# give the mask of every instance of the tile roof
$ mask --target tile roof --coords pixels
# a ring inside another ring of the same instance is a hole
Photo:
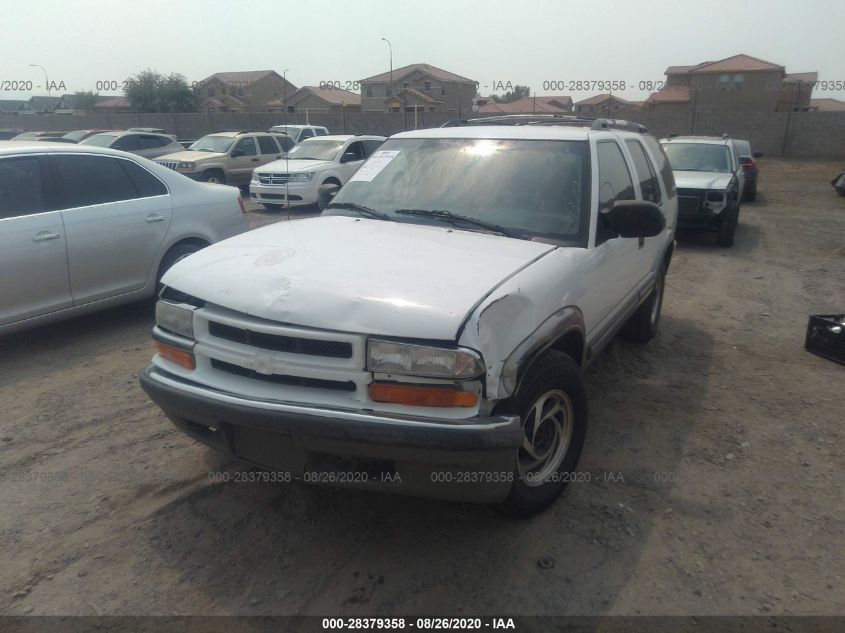
[[[820,99],[810,99],[809,105],[819,111],[845,111],[845,101],[832,98],[822,98]]]
[[[409,93],[424,101],[431,103],[444,103],[424,93],[412,88],[404,88],[393,95],[385,98],[384,101],[388,101],[393,98],[397,98],[406,93]]]
[[[478,112],[483,113],[520,114],[547,113],[568,113],[571,111],[572,99],[568,96],[539,96],[535,97],[525,97],[509,103],[498,103],[492,100],[479,108]],[[560,107],[558,103],[565,107]]]
[[[629,101],[614,95],[604,93],[602,94],[596,95],[575,103],[575,105],[595,105],[603,103],[609,100],[614,100],[626,105],[638,105],[638,102]]]
[[[688,72],[695,73],[738,72],[767,71],[784,71],[784,67],[767,61],[744,54],[739,54],[720,60],[702,64]]]
[[[693,65],[671,66],[667,68],[664,74],[668,75],[673,74],[684,74],[702,66],[709,64],[714,62],[708,61]]]
[[[393,82],[396,83],[406,76],[416,71],[420,71],[442,81],[468,83],[473,83],[473,80],[464,77],[425,63],[418,63],[392,70]],[[392,80],[390,71],[359,80],[363,82],[378,83],[388,83]]]
[[[794,82],[805,83],[815,83],[818,79],[818,72],[807,72],[805,73],[788,73],[784,79],[784,81],[790,83]]]
[[[288,103],[295,103],[305,98],[311,94],[333,105],[360,105],[361,99],[359,94],[347,90],[336,88],[321,88],[317,86],[303,86],[288,98]]]
[[[199,83],[204,83],[214,79],[218,79],[224,83],[235,82],[247,82],[251,83],[271,74],[279,74],[273,70],[261,70],[259,71],[245,71],[223,72],[214,73],[204,79]]]
[[[646,101],[646,103],[682,103],[690,101],[689,86],[668,86],[657,92],[651,94]]]

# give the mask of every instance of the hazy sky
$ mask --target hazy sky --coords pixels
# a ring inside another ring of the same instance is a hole
[[[696,1],[690,0],[566,1],[542,0],[425,0],[417,2],[379,0],[286,2],[281,0],[0,0],[4,26],[0,47],[0,80],[30,80],[43,87],[44,72],[28,64],[44,65],[51,81],[64,81],[67,92],[95,89],[97,80],[119,81],[147,67],[163,73],[179,72],[192,82],[218,71],[273,69],[286,74],[295,85],[315,85],[322,81],[353,81],[388,70],[388,49],[381,36],[392,41],[395,68],[415,62],[426,62],[480,81],[482,94],[488,94],[496,81],[528,85],[538,94],[570,94],[576,101],[593,93],[545,90],[542,83],[555,80],[625,80],[630,87],[619,95],[638,100],[648,95],[637,87],[638,81],[661,80],[666,66],[714,60],[742,52],[786,66],[787,72],[818,71],[820,80],[845,80],[845,3],[840,0]],[[814,96],[845,98],[845,91],[815,91]],[[0,98],[27,98],[31,93],[0,91]]]

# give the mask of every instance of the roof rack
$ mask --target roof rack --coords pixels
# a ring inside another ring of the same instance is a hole
[[[583,127],[589,127],[593,130],[606,130],[613,129],[631,131],[641,133],[647,133],[647,128],[641,124],[624,120],[585,117],[574,115],[548,114],[540,115],[529,114],[486,117],[464,120],[450,120],[443,127],[452,127],[482,125],[565,125]]]

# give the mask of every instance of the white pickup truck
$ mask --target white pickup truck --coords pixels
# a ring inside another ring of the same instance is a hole
[[[634,123],[555,116],[512,116],[466,122],[464,126],[413,131],[394,135],[366,161],[319,217],[270,225],[212,246],[177,263],[165,276],[153,336],[158,352],[140,378],[143,388],[179,428],[206,444],[271,471],[277,482],[291,479],[494,503],[519,516],[535,513],[553,501],[574,473],[586,434],[587,402],[581,371],[620,330],[630,338],[646,342],[657,332],[665,278],[673,252],[677,207],[672,170],[658,142]]]

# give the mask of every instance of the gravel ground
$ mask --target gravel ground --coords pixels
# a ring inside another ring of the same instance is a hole
[[[843,383],[845,368],[803,351],[807,314],[845,311],[845,201],[827,184],[841,164],[763,160],[759,202],[744,205],[734,249],[717,249],[712,235],[681,238],[668,279],[660,334],[646,347],[617,340],[588,371],[591,417],[582,465],[584,482],[573,484],[550,510],[530,520],[504,519],[485,506],[287,484],[210,483],[208,473],[244,470],[178,433],[140,389],[137,375],[150,359],[151,305],[129,306],[7,337],[0,347],[0,614],[572,614],[845,614],[843,526]],[[249,206],[255,226],[288,218]],[[291,213],[292,219],[314,214],[308,210]]]

